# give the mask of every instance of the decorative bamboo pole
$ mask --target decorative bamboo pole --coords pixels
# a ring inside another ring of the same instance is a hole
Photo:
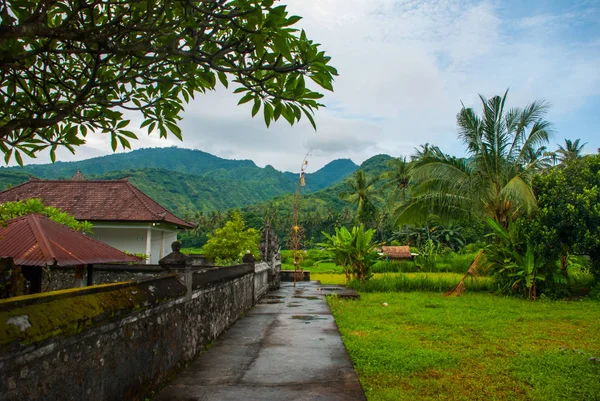
[[[305,156],[301,166],[300,174],[296,189],[294,211],[294,225],[291,234],[291,240],[293,249],[294,269],[294,287],[296,286],[297,276],[303,272],[299,264],[302,257],[300,251],[301,242],[303,234],[303,231],[299,224],[299,203],[301,187],[305,186],[305,171],[308,163],[307,158],[309,154],[308,152]]]

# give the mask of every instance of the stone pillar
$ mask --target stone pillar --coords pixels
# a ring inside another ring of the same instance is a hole
[[[266,219],[265,225],[261,231],[261,240],[259,246],[261,254],[262,260],[268,264],[270,268],[269,277],[269,281],[270,289],[273,290],[280,288],[280,283],[281,259],[280,248],[278,244],[278,239],[270,223],[270,219]]]
[[[152,233],[151,224],[149,224],[146,234],[146,250],[145,252],[147,256],[146,263],[146,264],[150,264],[151,262],[151,249]]]
[[[192,260],[189,256],[185,255],[180,252],[181,244],[178,240],[171,244],[172,252],[159,260],[159,264],[162,268],[167,270],[171,273],[177,274],[178,278],[186,287],[186,300],[191,300],[193,288],[193,281]]]
[[[252,296],[253,304],[255,304],[256,300],[256,293],[255,289],[256,285],[255,283],[256,275],[254,271],[256,260],[249,250],[247,250],[246,254],[243,256],[242,261],[243,264],[248,265],[252,267],[253,274],[252,281]]]

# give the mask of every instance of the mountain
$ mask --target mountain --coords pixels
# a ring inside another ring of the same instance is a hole
[[[301,215],[308,216],[312,214],[320,214],[322,215],[341,212],[345,208],[349,208],[353,211],[355,206],[341,199],[340,194],[349,188],[344,179],[334,184],[315,192],[303,191],[300,198],[300,211]],[[266,215],[268,210],[275,210],[280,219],[291,216],[294,205],[294,200],[295,194],[288,193],[269,200],[244,207],[243,211],[247,213],[261,215]],[[376,155],[365,161],[357,168],[364,171],[368,176],[375,177],[380,175],[386,170],[388,161],[393,158],[388,155]],[[380,187],[381,183],[375,186]]]
[[[316,191],[327,187],[335,183],[340,181],[355,171],[359,168],[351,159],[338,159],[329,163],[315,173],[309,173],[305,175],[306,187],[306,191]],[[299,176],[298,173],[285,172],[284,174],[291,180],[298,180]]]
[[[119,153],[72,162],[57,162],[53,164],[28,165],[24,167],[11,167],[6,170],[23,171],[36,177],[47,179],[68,179],[78,170],[82,171],[86,176],[91,175],[95,176],[115,171],[132,170],[147,168],[158,168],[177,172],[185,174],[200,175],[213,171],[217,171],[221,169],[228,170],[243,168],[258,168],[252,160],[234,160],[224,159],[202,151],[172,147],[167,148],[144,148],[125,153]]]
[[[116,154],[74,162],[58,162],[54,164],[36,165],[21,167],[0,168],[0,189],[20,184],[28,180],[30,175],[45,179],[70,179],[78,169],[89,179],[117,179],[128,177],[131,182],[158,202],[180,216],[197,211],[207,212],[240,207],[268,200],[274,197],[295,192],[298,179],[298,173],[281,172],[269,165],[263,168],[256,166],[252,160],[228,160],[200,151],[174,147],[170,148],[141,149],[126,153]],[[303,192],[313,192],[339,182],[359,167],[347,158],[333,161],[314,173],[306,174],[306,185]]]

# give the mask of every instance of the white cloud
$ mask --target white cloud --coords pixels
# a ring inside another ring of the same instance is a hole
[[[478,106],[478,92],[489,97],[502,93],[510,86],[509,106],[519,106],[542,97],[554,104],[548,119],[564,124],[589,117],[579,112],[593,101],[600,102],[600,42],[597,10],[593,7],[571,8],[566,12],[548,7],[532,12],[523,4],[524,11],[517,11],[519,2],[450,0],[395,1],[391,0],[303,0],[289,2],[290,12],[304,17],[298,24],[332,56],[332,63],[339,71],[334,93],[327,93],[324,102],[330,107],[317,112],[317,132],[305,121],[290,128],[283,120],[266,129],[262,118],[250,119],[250,105],[236,106],[238,97],[224,90],[200,96],[188,106],[182,124],[184,143],[172,138],[167,141],[142,133],[134,147],[167,146],[176,145],[204,150],[223,157],[254,160],[258,165],[270,164],[281,170],[296,170],[308,150],[313,149],[310,166],[315,169],[335,158],[349,157],[359,163],[378,153],[397,155],[411,154],[414,148],[426,142],[438,144],[448,152],[462,153],[461,143],[456,139],[455,117],[463,102],[468,106]],[[60,160],[73,160],[111,152],[108,138],[94,137],[71,158],[59,153]],[[600,138],[583,137],[592,149],[600,146]]]

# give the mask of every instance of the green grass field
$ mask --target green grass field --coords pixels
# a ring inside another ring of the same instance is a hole
[[[361,301],[351,301],[328,298],[336,321],[369,400],[572,400],[600,400],[600,364],[589,360],[594,357],[600,358],[600,301],[529,301],[478,293],[468,293],[460,297],[445,297],[435,293],[417,292],[395,293],[361,293]]]
[[[462,274],[454,273],[376,273],[373,278],[364,284],[356,282],[351,283],[351,287],[362,292],[401,291],[424,291],[445,292],[457,285],[463,276]],[[311,280],[320,280],[322,284],[346,284],[345,275],[332,273],[314,273],[311,268]],[[488,277],[480,277],[475,282],[470,279],[466,280],[467,291],[490,291],[492,288],[492,280]]]
[[[322,262],[309,267],[303,267],[303,270],[307,270],[311,272],[311,276],[314,273],[342,274],[344,273],[342,267],[330,262]],[[282,263],[282,270],[294,270],[294,265],[292,264]]]

